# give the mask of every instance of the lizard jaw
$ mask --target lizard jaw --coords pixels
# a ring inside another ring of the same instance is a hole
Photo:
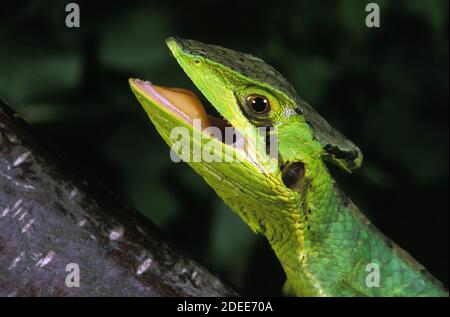
[[[240,140],[240,135],[236,132],[236,137],[231,142],[225,136],[224,132],[226,127],[231,127],[231,125],[227,120],[208,113],[205,107],[195,93],[189,90],[182,88],[167,87],[155,85],[149,82],[138,79],[130,79],[130,85],[136,87],[156,104],[167,111],[172,115],[182,120],[193,128],[198,129],[209,137],[214,137],[223,143],[229,145],[233,145]],[[208,133],[205,129],[212,127],[218,128],[221,132],[220,135]],[[198,120],[199,125],[194,124],[194,120]]]

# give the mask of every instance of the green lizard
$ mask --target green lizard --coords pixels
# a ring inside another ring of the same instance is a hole
[[[131,88],[163,139],[172,147],[177,141],[170,132],[177,127],[183,127],[194,137],[183,143],[188,149],[178,153],[256,233],[265,235],[281,263],[287,278],[284,291],[301,296],[449,296],[441,284],[405,251],[379,232],[348,198],[339,190],[325,163],[331,163],[348,172],[352,172],[362,164],[362,154],[358,147],[333,128],[303,100],[299,98],[293,88],[281,74],[258,58],[221,47],[178,38],[169,38],[166,42],[179,64],[223,119],[209,115],[197,97],[191,92],[183,89],[162,87],[136,79],[129,79]],[[205,128],[209,126],[222,130],[228,126],[236,130],[245,146],[238,147],[235,142],[227,142]],[[207,146],[206,154],[221,148],[215,155],[222,158],[221,162],[202,159],[194,149]],[[251,132],[257,127],[270,128],[267,135]],[[273,146],[275,135],[277,144],[276,155],[267,152],[267,146]],[[266,147],[257,147],[262,142]],[[233,162],[226,161],[232,156]],[[194,123],[201,119],[200,125]]]

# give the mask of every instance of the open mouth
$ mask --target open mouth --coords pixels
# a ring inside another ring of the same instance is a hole
[[[194,128],[198,128],[201,132],[209,137],[214,137],[223,143],[228,144],[235,144],[241,136],[235,130],[232,138],[226,138],[226,128],[233,129],[232,125],[218,113],[213,106],[209,104],[205,107],[195,93],[189,90],[182,88],[178,88],[166,87],[155,85],[147,81],[136,79],[129,80],[159,105]],[[209,127],[214,127],[221,133],[216,133]],[[201,123],[196,125],[195,122]]]

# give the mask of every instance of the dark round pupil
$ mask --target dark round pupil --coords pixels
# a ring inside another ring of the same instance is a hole
[[[251,106],[254,111],[259,113],[264,112],[266,111],[268,106],[268,102],[266,98],[262,97],[256,97],[251,100]]]

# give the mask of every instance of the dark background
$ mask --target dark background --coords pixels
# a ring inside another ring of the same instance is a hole
[[[207,185],[186,164],[174,164],[169,157],[169,150],[157,134],[126,84],[129,77],[139,77],[163,85],[188,87],[192,85],[166,49],[164,39],[173,34],[251,53],[266,60],[284,74],[292,83],[301,97],[317,108],[327,120],[360,146],[365,155],[363,167],[354,175],[337,175],[339,182],[346,192],[382,231],[407,250],[438,278],[448,285],[448,31],[448,0],[376,1],[381,7],[381,28],[371,30],[365,26],[365,6],[369,1],[201,1],[157,2],[128,0],[124,2],[77,1],[81,10],[81,28],[73,29],[65,28],[65,1],[32,1],[0,8],[0,96],[31,124],[61,158],[85,178],[98,180],[114,190],[127,202],[141,211],[166,231],[176,244],[216,274],[248,295],[278,295],[283,282],[283,271],[265,240],[253,234],[241,220],[229,210]]]

